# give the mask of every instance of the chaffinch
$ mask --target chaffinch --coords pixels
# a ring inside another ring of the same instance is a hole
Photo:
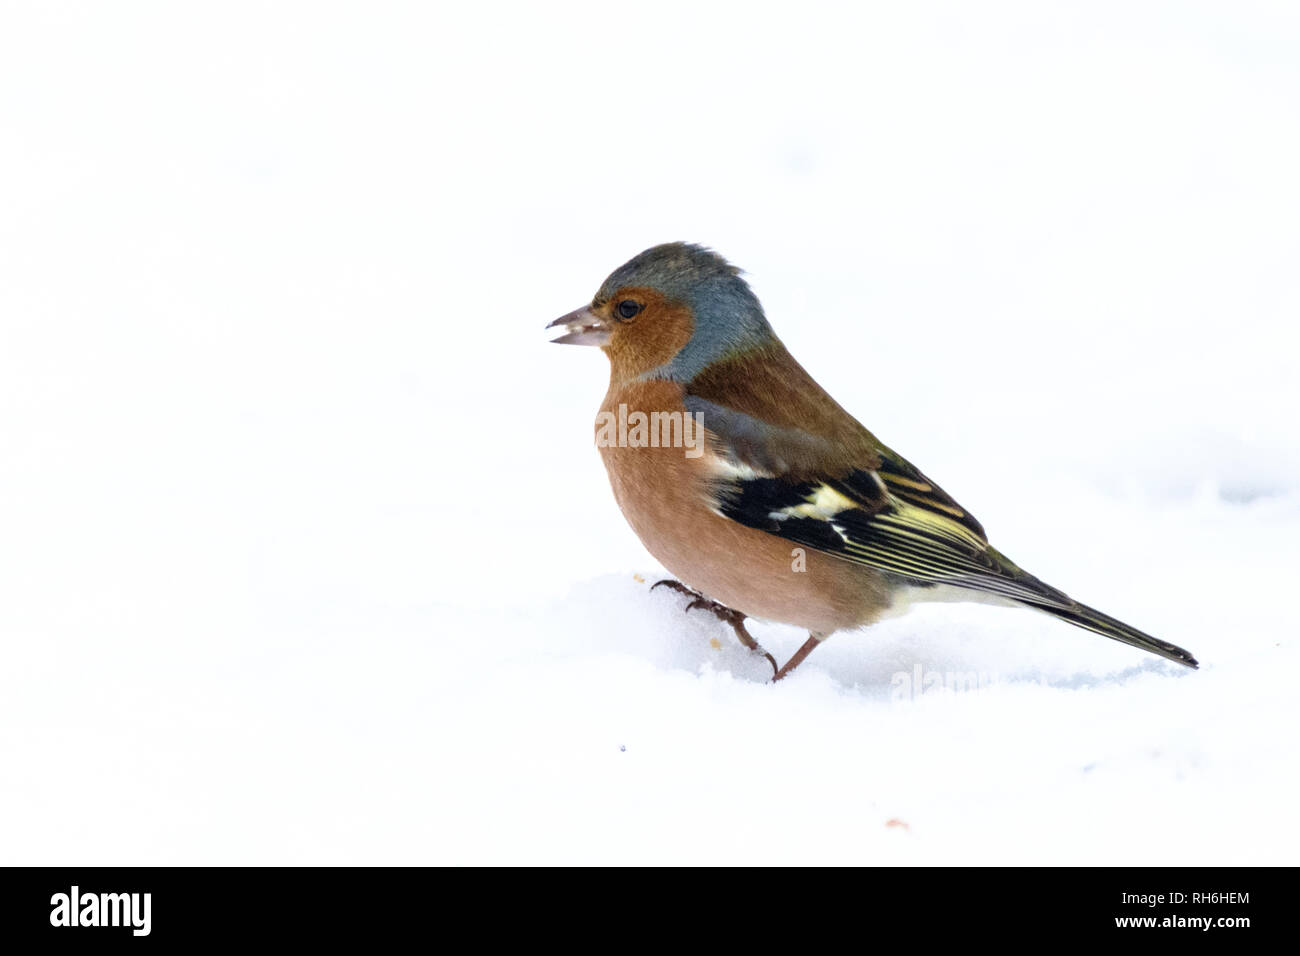
[[[765,654],[743,626],[746,616],[804,627],[811,636],[783,667],[768,655],[778,681],[796,668],[818,644],[836,631],[866,626],[917,601],[956,599],[1032,607],[1096,633],[1195,668],[1193,655],[1074,600],[1022,570],[989,544],[981,524],[923,473],[874,437],[813,380],[781,343],[740,271],[714,252],[693,244],[671,243],[649,248],[611,273],[589,304],[549,324],[564,331],[555,343],[600,346],[611,362],[610,384],[595,426],[598,444],[616,500],[633,529],[653,556],[682,582],[659,582],[696,596],[690,607],[705,607],[730,623],[745,646]]]

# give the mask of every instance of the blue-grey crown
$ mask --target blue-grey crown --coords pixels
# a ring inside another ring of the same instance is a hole
[[[613,272],[603,283],[594,300],[597,304],[609,300],[622,288],[640,286],[656,289],[670,301],[686,303],[691,310],[695,323],[695,332],[690,342],[667,364],[650,372],[647,376],[688,381],[709,364],[731,354],[747,350],[772,339],[773,333],[758,300],[740,274],[740,270],[713,251],[699,245],[677,242],[655,246],[639,254]]]

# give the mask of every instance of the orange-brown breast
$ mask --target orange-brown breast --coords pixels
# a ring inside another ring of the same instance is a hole
[[[889,605],[888,586],[876,571],[809,549],[799,549],[788,541],[727,519],[711,509],[707,485],[718,464],[710,452],[691,458],[684,447],[632,447],[615,443],[599,447],[614,494],[627,520],[651,554],[684,583],[731,608],[757,618],[796,625],[822,635],[874,622]],[[667,380],[613,382],[600,410],[617,418],[621,404],[628,415],[635,411],[685,414],[681,386]]]

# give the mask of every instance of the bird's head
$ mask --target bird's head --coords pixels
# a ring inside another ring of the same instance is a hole
[[[737,269],[716,253],[701,246],[678,242],[651,247],[618,268],[604,282],[590,303],[550,323],[549,328],[562,328],[565,334],[553,340],[557,344],[602,346],[619,378],[652,377],[687,382],[711,363],[764,345],[775,338],[759,302]]]

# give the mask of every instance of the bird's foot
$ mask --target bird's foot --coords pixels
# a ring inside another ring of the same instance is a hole
[[[774,671],[774,681],[781,672],[774,657],[761,646],[749,633],[744,624],[746,615],[710,599],[678,581],[671,579],[663,579],[651,586],[650,591],[662,585],[680,593],[691,596],[693,600],[685,607],[686,612],[698,608],[709,612],[719,619],[731,625],[739,641],[752,652],[760,654],[768,661]]]

